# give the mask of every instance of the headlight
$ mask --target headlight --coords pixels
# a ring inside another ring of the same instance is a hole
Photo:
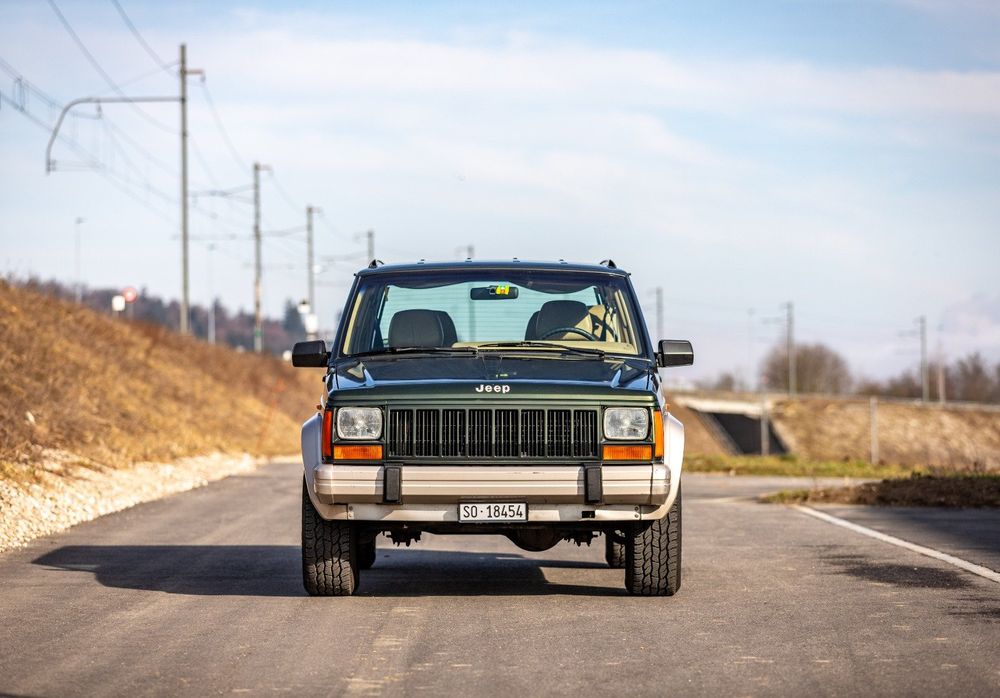
[[[604,434],[607,439],[638,440],[646,438],[649,432],[649,410],[645,408],[607,408],[604,413]]]
[[[336,414],[337,435],[342,439],[355,440],[369,440],[376,439],[382,434],[382,411],[378,408],[356,407],[344,407],[337,409]]]

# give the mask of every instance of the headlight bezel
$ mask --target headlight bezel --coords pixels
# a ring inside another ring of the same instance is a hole
[[[336,427],[335,431],[336,439],[347,441],[376,441],[381,439],[384,429],[384,417],[382,409],[377,407],[348,406],[337,408],[335,416]]]
[[[649,408],[641,407],[606,407],[603,414],[602,425],[605,439],[611,441],[633,442],[648,441],[650,437],[650,429],[652,425]],[[629,418],[623,418],[623,413],[630,414]]]

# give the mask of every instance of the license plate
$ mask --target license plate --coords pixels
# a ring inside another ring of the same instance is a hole
[[[514,503],[491,502],[487,503],[463,503],[459,505],[459,522],[522,522],[527,521],[527,508],[525,503]]]

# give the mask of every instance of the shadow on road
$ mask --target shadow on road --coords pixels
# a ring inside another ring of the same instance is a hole
[[[836,567],[840,572],[866,581],[900,587],[939,589],[963,589],[973,586],[967,575],[959,570],[944,568],[938,566],[906,565],[882,562],[860,554],[828,554],[821,558]]]
[[[99,583],[108,587],[189,595],[296,597],[305,595],[302,585],[300,550],[298,546],[263,545],[231,546],[158,545],[142,546],[63,546],[33,560],[33,564],[61,571],[92,573]],[[360,595],[403,597],[423,596],[528,595],[562,594],[579,595],[622,595],[621,573],[593,562],[533,559],[516,554],[380,548],[375,566],[361,573]],[[572,568],[580,571],[601,570],[599,576],[589,573],[596,586],[549,582],[543,572],[545,568]]]

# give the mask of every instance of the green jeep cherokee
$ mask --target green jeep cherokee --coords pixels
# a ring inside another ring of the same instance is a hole
[[[320,340],[295,344],[292,365],[327,368],[323,408],[303,425],[302,555],[305,588],[312,595],[350,595],[358,588],[359,572],[376,562],[375,538],[382,533],[398,544],[419,540],[421,533],[502,534],[524,550],[543,551],[563,540],[587,543],[604,534],[608,565],[625,568],[625,589],[637,595],[673,595],[681,583],[681,473],[684,435],[682,423],[664,411],[657,368],[692,364],[691,343],[666,339],[653,348],[628,274],[608,260],[600,265],[512,262],[421,263],[387,266],[377,262],[357,273],[331,351]]]

